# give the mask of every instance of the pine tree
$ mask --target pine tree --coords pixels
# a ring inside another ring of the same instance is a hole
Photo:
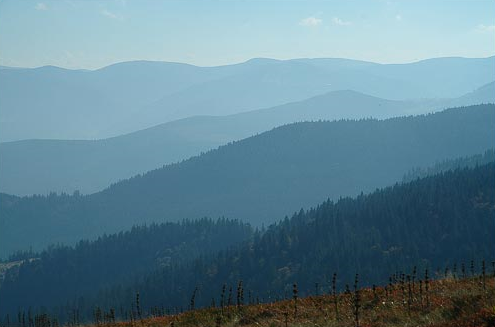
[[[297,317],[297,313],[298,295],[298,290],[297,285],[295,282],[293,285],[293,292],[294,310],[294,315],[295,319]]]
[[[360,294],[358,284],[358,274],[355,275],[354,290],[354,313],[355,323],[355,327],[359,327],[359,310],[361,305],[360,302]]]

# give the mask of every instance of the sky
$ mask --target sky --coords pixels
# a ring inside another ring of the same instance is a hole
[[[136,60],[149,60],[183,62],[203,66],[212,66],[242,62],[252,58],[262,57],[280,59],[327,57],[349,58],[384,63],[404,63],[435,57],[457,56],[466,57],[486,57],[495,55],[495,0],[415,0],[401,1],[365,0],[163,0],[0,0],[0,66],[33,67],[51,65],[74,69],[95,69],[117,62]]]

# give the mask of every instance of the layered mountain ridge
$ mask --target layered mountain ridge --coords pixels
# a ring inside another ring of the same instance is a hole
[[[329,198],[352,195],[389,185],[400,180],[411,168],[428,166],[445,159],[478,154],[495,147],[495,105],[479,105],[468,107],[451,109],[433,114],[389,119],[383,121],[371,119],[294,123],[227,145],[182,162],[166,166],[115,184],[101,192],[84,196],[53,195],[18,198],[1,195],[2,211],[0,218],[0,248],[2,255],[31,246],[38,249],[54,242],[71,243],[81,238],[91,238],[106,232],[115,232],[141,223],[224,216],[242,220],[255,225],[268,224],[303,207],[308,207]]]

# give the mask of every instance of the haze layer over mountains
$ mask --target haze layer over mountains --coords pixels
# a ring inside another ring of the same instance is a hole
[[[17,141],[0,143],[0,191],[16,195],[47,194],[52,191],[72,193],[77,190],[85,194],[97,192],[118,181],[172,163],[177,162],[227,143],[254,135],[284,124],[302,121],[391,117],[426,113],[456,106],[495,102],[495,86],[492,73],[495,69],[495,57],[479,59],[453,58],[432,59],[410,64],[386,65],[343,59],[300,59],[284,61],[265,59],[254,59],[241,64],[215,67],[199,67],[182,64],[158,62],[130,62],[117,64],[94,71],[75,71],[52,67],[43,67],[35,69],[4,68],[0,71],[0,131],[0,141]]]
[[[293,212],[325,200],[354,195],[398,182],[411,168],[428,166],[445,159],[478,154],[495,147],[495,104],[450,109],[434,114],[382,120],[369,119],[344,121],[293,123],[228,145],[177,164],[170,165],[118,183],[103,191],[90,195],[31,197],[22,198],[0,195],[2,214],[0,229],[0,253],[4,254],[26,246],[26,238],[36,250],[55,242],[72,243],[81,238],[92,238],[107,232],[117,232],[137,224],[207,217],[233,217],[258,226],[272,223]]]
[[[71,244],[81,239],[130,228],[137,224],[223,216],[259,226],[272,223],[298,210],[326,200],[367,192],[396,183],[415,167],[425,168],[443,160],[479,154],[495,147],[495,106],[495,84],[493,80],[495,57],[478,59],[438,58],[409,64],[389,65],[342,59],[301,59],[282,61],[266,59],[254,59],[241,64],[215,67],[204,67],[162,62],[127,62],[92,71],[75,71],[52,67],[30,69],[1,67],[0,74],[0,182],[0,240],[0,256],[31,247],[41,249],[55,242]],[[34,194],[51,195],[19,197]]]
[[[94,71],[64,69],[50,66],[32,69],[0,68],[0,142],[24,139],[100,139],[131,132],[169,121],[199,115],[225,115],[263,108],[306,99],[313,96],[336,90],[352,90],[373,96],[394,100],[433,98],[455,98],[475,90],[492,81],[495,68],[495,57],[479,59],[455,58],[431,59],[409,64],[395,64],[387,65],[344,59],[301,59],[282,61],[267,59],[254,59],[241,64],[215,67],[199,67],[183,64],[160,62],[129,62],[117,64]]]

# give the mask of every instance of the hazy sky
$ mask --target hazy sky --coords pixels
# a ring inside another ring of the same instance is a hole
[[[386,63],[407,62],[426,58],[446,56],[483,57],[495,55],[495,0],[444,1],[426,0],[394,1],[368,0],[319,0],[250,0],[246,1],[170,0],[0,0],[0,65],[32,67],[46,65],[54,65],[71,68],[97,68],[116,62],[141,59],[184,62],[206,66],[240,62],[255,57],[266,57],[284,59],[300,57],[345,57]]]

